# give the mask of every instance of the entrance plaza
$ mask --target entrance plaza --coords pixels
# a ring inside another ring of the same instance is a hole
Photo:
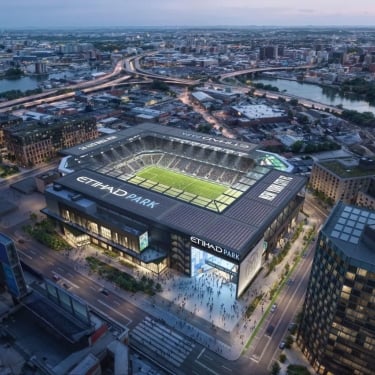
[[[208,271],[190,278],[179,275],[170,270],[163,276],[159,280],[163,287],[163,292],[159,295],[168,302],[167,307],[172,309],[179,315],[187,316],[190,314],[211,324],[213,328],[217,327],[228,333],[232,331],[246,311],[246,307],[242,301],[235,298],[235,285],[228,281],[227,275],[221,271],[212,269]]]

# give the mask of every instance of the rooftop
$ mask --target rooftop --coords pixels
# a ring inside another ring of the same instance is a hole
[[[256,145],[246,142],[242,142],[237,140],[224,138],[171,127],[163,126],[152,123],[144,123],[139,125],[131,127],[127,129],[119,131],[112,135],[105,137],[99,138],[94,141],[89,142],[60,151],[65,155],[70,155],[80,157],[87,155],[89,152],[93,154],[108,150],[121,143],[132,141],[133,137],[153,136],[171,140],[175,139],[189,141],[217,147],[221,147],[239,152],[248,153],[256,149]]]
[[[127,211],[147,220],[152,220],[173,229],[213,242],[230,250],[239,253],[241,257],[245,255],[251,246],[258,242],[266,229],[281,211],[287,202],[295,196],[305,185],[305,178],[274,170],[270,170],[250,187],[241,197],[236,200],[224,211],[220,213],[208,210],[138,186],[89,170],[81,169],[63,177],[57,181],[59,186],[57,191],[52,188],[47,188],[46,193],[63,199],[66,204],[77,206],[79,200],[96,202],[102,204],[110,205],[115,209],[126,213]],[[82,194],[82,198],[76,200],[68,198],[75,196],[68,192]],[[221,229],[225,227],[225,232]]]
[[[332,211],[330,216],[323,227],[322,232],[329,237],[332,241],[345,255],[353,260],[360,268],[369,269],[375,272],[375,252],[373,234],[375,223],[375,213],[374,211],[358,207],[346,205],[341,202],[339,202]]]
[[[321,165],[337,175],[342,178],[364,177],[369,176],[375,176],[375,168],[365,169],[359,167],[359,161],[353,162],[354,158],[344,158],[342,159],[338,159],[323,161],[319,163]]]
[[[247,118],[251,120],[267,118],[277,118],[281,117],[286,116],[286,113],[282,110],[278,108],[273,108],[273,107],[261,104],[254,105],[243,105],[233,106],[233,109]]]

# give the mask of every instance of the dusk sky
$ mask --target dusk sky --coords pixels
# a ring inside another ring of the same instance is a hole
[[[125,0],[0,0],[0,29],[9,28],[46,27],[84,27],[107,26],[196,26],[231,25],[241,26],[254,25],[279,25],[283,26],[326,25],[375,25],[375,0],[358,0],[354,1],[336,0],[264,0],[260,1],[248,0],[139,0],[132,1]]]

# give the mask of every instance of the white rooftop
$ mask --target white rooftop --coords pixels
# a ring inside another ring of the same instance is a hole
[[[256,105],[245,105],[233,106],[232,108],[239,113],[251,120],[255,119],[270,118],[276,118],[281,117],[286,115],[284,111],[278,108],[274,108],[263,104],[258,104]]]

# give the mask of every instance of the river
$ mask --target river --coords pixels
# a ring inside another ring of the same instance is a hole
[[[25,76],[20,78],[14,79],[9,79],[1,78],[0,81],[0,93],[13,90],[18,90],[23,91],[37,89],[39,84],[40,83],[46,79],[46,76]]]
[[[286,94],[289,94],[333,106],[342,105],[344,109],[353,110],[360,112],[371,112],[375,114],[375,105],[372,105],[363,100],[354,99],[343,97],[334,89],[328,88],[313,84],[300,82],[292,80],[278,79],[270,79],[253,79],[257,83],[270,84],[279,88],[280,92],[285,90]]]
[[[39,88],[40,83],[47,81],[49,79],[53,78],[57,79],[62,78],[69,78],[73,77],[73,73],[69,72],[61,72],[59,73],[54,73],[43,75],[23,76],[16,79],[12,79],[0,78],[0,93],[13,90],[19,90],[23,92],[27,90],[31,90]]]

